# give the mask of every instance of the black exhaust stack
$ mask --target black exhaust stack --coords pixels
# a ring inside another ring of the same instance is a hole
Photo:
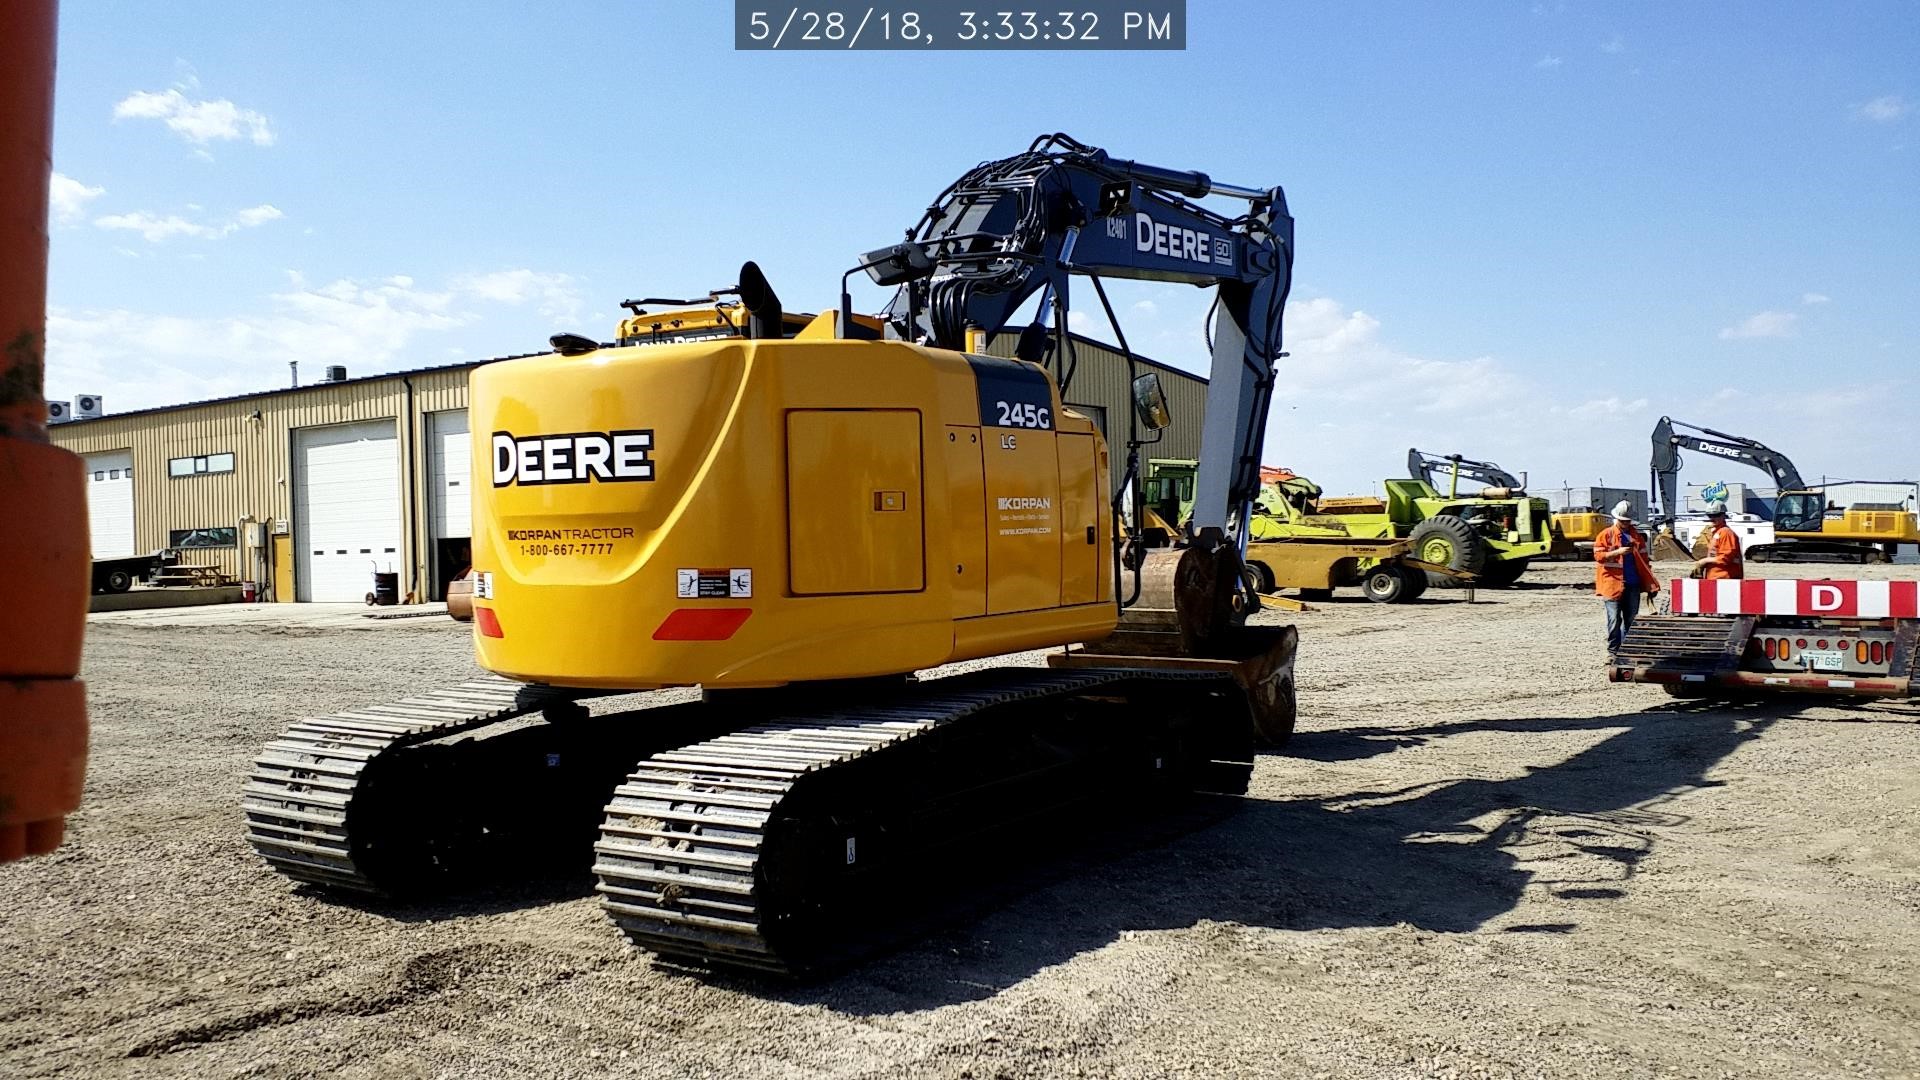
[[[756,263],[748,261],[743,264],[739,275],[738,294],[749,315],[745,335],[748,339],[777,339],[783,336],[783,310],[779,298]]]

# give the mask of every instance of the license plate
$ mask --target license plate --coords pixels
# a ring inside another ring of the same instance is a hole
[[[1840,651],[1804,651],[1801,655],[1810,669],[1821,671],[1844,671],[1844,662],[1848,654]]]

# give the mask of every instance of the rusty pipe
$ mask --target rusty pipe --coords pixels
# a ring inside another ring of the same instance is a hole
[[[87,737],[84,690],[77,677],[90,587],[90,548],[83,466],[78,456],[48,443],[44,377],[48,206],[57,15],[57,0],[14,0],[0,5],[0,506],[16,527],[0,530],[0,566],[8,567],[8,601],[0,607],[0,863],[53,850],[63,840],[66,815],[77,809],[84,777]]]

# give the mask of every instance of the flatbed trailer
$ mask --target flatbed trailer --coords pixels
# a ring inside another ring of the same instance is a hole
[[[128,591],[136,581],[151,577],[167,560],[167,552],[156,552],[148,555],[119,557],[93,560],[91,572],[91,585],[93,593],[116,593]]]
[[[1712,581],[1681,579],[1670,582],[1670,612],[1637,619],[1609,666],[1610,681],[1659,684],[1676,696],[1698,697],[1784,692],[1867,697],[1920,698],[1920,581],[1886,581],[1759,579]]]

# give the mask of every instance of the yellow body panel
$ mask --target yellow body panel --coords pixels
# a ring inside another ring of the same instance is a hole
[[[951,661],[1104,636],[1115,626],[1109,564],[1107,451],[1090,421],[1060,407],[1057,389],[1033,366],[892,342],[722,339],[503,361],[473,371],[470,410],[475,465],[474,568],[487,577],[476,599],[476,650],[483,666],[511,677],[586,687],[753,686],[909,672]],[[989,412],[988,366],[1039,395],[1052,426],[1010,427]]]
[[[1894,510],[1867,510],[1850,508],[1824,519],[1818,532],[1777,532],[1777,539],[1824,540],[1850,540],[1877,543],[1920,543],[1920,523],[1913,512]]]
[[[796,596],[918,591],[925,585],[922,516],[920,413],[908,410],[797,410],[787,413],[787,480],[789,588]]]
[[[1593,542],[1611,523],[1610,516],[1595,512],[1564,512],[1555,514],[1552,519],[1555,527],[1566,540],[1577,542]]]

